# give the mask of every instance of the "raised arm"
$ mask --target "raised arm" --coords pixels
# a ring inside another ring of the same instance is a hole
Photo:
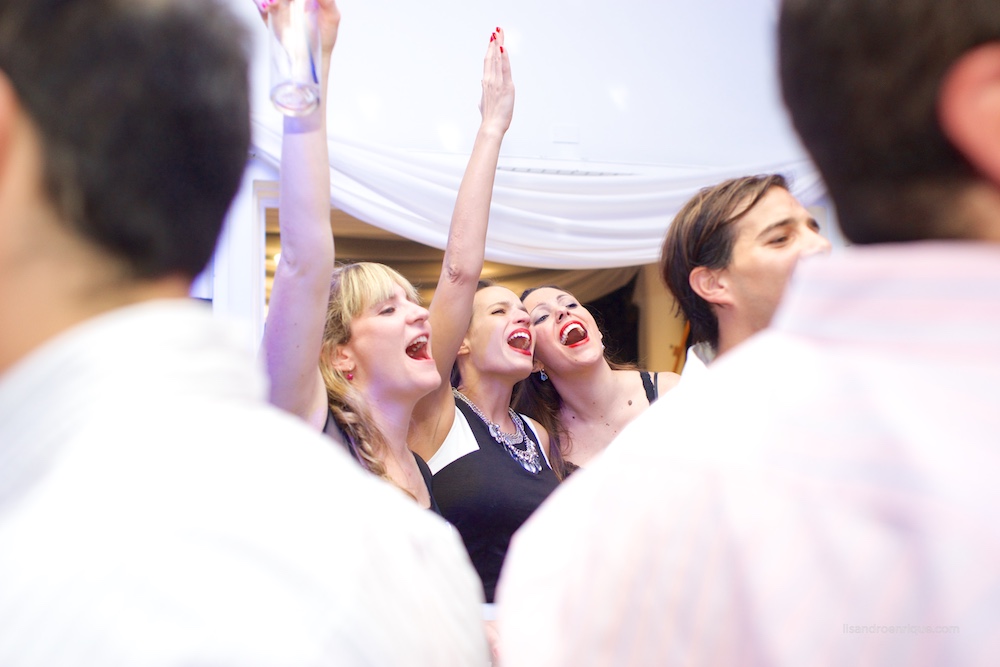
[[[320,84],[321,104],[313,113],[300,117],[285,117],[281,157],[279,213],[281,244],[281,259],[276,268],[263,340],[262,352],[271,382],[270,401],[277,406],[302,417],[319,430],[324,426],[327,408],[326,393],[318,365],[334,261],[334,244],[330,224],[330,182],[326,125],[327,89],[331,54],[336,41],[340,18],[335,0],[318,0],[322,53]],[[262,13],[274,10],[283,0],[257,1]]]
[[[441,444],[453,420],[454,408],[448,378],[471,319],[473,299],[483,266],[486,236],[495,175],[502,139],[510,124],[514,105],[514,91],[508,55],[503,48],[504,32],[498,27],[491,37],[484,62],[480,108],[482,119],[458,193],[451,221],[440,278],[430,308],[432,353],[443,379],[441,387],[421,400],[414,412],[409,441],[412,448],[422,455],[430,455]]]

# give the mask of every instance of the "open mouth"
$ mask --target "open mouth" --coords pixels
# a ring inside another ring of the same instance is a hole
[[[427,360],[431,359],[427,345],[428,341],[428,336],[425,334],[417,337],[405,350],[407,356],[416,360]]]
[[[583,342],[588,339],[588,332],[579,322],[573,321],[564,326],[560,333],[560,341],[563,346],[573,346]]]
[[[530,354],[531,343],[532,339],[529,331],[524,328],[520,328],[511,333],[507,340],[507,344],[518,351],[523,353]]]

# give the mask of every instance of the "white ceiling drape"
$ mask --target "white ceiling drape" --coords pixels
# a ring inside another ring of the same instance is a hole
[[[822,197],[825,189],[808,161],[752,165],[715,170],[626,165],[581,164],[555,160],[502,158],[496,178],[488,239],[487,260],[522,266],[568,269],[636,266],[656,262],[664,233],[674,213],[702,186],[747,173],[780,172],[792,179],[794,193],[808,206]],[[330,140],[332,201],[337,207],[362,220],[425,245],[443,249],[452,208],[467,156],[411,152],[334,138]],[[255,120],[257,158],[277,164],[280,153],[280,133]]]
[[[774,59],[774,0],[702,0],[698,2],[627,0],[612,5],[596,0],[508,0],[504,4],[424,0],[338,0],[343,18],[332,67],[329,108],[332,204],[368,223],[435,248],[443,248],[457,189],[479,121],[477,109],[483,55],[493,26],[504,26],[517,94],[514,120],[504,142],[495,187],[486,259],[520,266],[568,269],[623,267],[656,262],[664,232],[676,211],[699,188],[748,173],[780,172],[791,178],[794,193],[808,206],[824,198],[823,185],[791,130],[778,93]],[[277,168],[282,120],[267,98],[266,33],[251,0],[229,0],[254,25],[253,122],[255,156]]]

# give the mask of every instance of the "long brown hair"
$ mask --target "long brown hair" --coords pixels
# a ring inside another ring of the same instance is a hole
[[[563,400],[551,381],[542,381],[540,372],[533,372],[529,377],[515,385],[512,401],[515,410],[530,417],[542,425],[549,434],[549,458],[550,464],[560,481],[578,467],[564,458],[572,446],[572,440],[560,417]],[[605,350],[604,359],[613,370],[637,370],[634,364],[621,363],[615,360]],[[543,285],[525,290],[521,295],[522,302],[532,292],[538,289],[548,288],[566,292],[563,288],[553,285]]]

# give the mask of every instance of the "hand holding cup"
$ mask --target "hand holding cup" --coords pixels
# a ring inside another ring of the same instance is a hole
[[[320,27],[320,6],[316,0],[262,0],[257,3],[267,23],[269,34],[270,80],[270,97],[277,108],[286,115],[299,116],[309,114],[319,106],[321,86],[323,43]]]

